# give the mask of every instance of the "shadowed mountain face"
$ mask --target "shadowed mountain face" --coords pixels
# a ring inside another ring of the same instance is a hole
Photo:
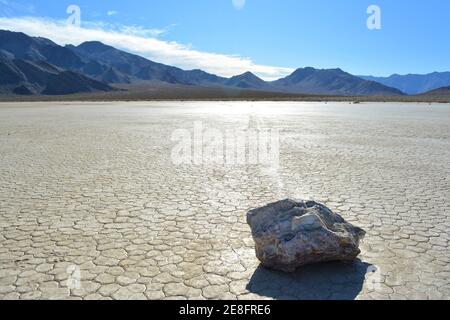
[[[350,96],[396,96],[403,95],[400,91],[372,81],[367,81],[338,69],[319,70],[312,68],[297,69],[291,76],[272,82],[266,82],[250,72],[227,79],[199,70],[183,70],[179,68],[154,62],[134,54],[128,53],[96,41],[86,42],[78,46],[69,45],[62,47],[47,39],[31,37],[21,33],[0,30],[0,56],[5,62],[4,69],[9,64],[15,65],[20,61],[34,66],[39,63],[40,67],[32,73],[38,78],[47,80],[33,83],[25,73],[9,71],[1,76],[3,82],[8,82],[8,90],[2,88],[3,92],[17,88],[16,93],[28,93],[27,87],[31,93],[67,92],[88,92],[98,90],[112,90],[107,84],[127,84],[136,85],[146,81],[157,82],[175,85],[184,85],[200,87],[223,87],[261,91],[300,94],[335,95]],[[42,89],[47,85],[56,86],[58,81],[54,79],[55,74],[59,74],[62,78],[58,84],[66,89],[48,90]],[[52,69],[51,76],[46,68]],[[17,70],[13,66],[10,70]],[[14,77],[16,83],[11,82]],[[28,73],[31,67],[27,66]],[[71,73],[62,73],[66,71]]]
[[[403,95],[402,91],[382,85],[376,82],[365,80],[345,72],[340,69],[316,69],[309,67],[307,68],[297,69],[294,73],[285,78],[272,82],[272,85],[286,92],[310,94],[339,95],[349,96],[353,95],[358,96],[392,96]]]
[[[139,56],[122,51],[96,41],[86,42],[76,47],[71,45],[61,47],[47,39],[30,37],[25,34],[0,30],[0,53],[25,60],[38,61],[45,61],[58,67],[85,75],[106,83],[131,83],[146,80],[158,81],[175,84],[211,86],[222,86],[227,79],[199,70],[186,71],[178,68],[154,62]]]
[[[0,49],[4,52],[8,53],[18,59],[34,61],[43,61],[65,69],[78,69],[83,67],[88,62],[83,60],[71,51],[64,48],[47,39],[42,38],[30,37],[22,33],[3,31],[0,30]]]
[[[122,51],[106,45],[100,42],[92,41],[94,42],[85,42],[77,47],[71,46],[66,47],[81,56],[107,65],[118,72],[119,75],[132,81],[147,80],[160,81],[173,84],[196,85],[223,85],[226,79],[205,72],[200,70],[195,70],[187,71],[174,67],[154,62],[139,56]]]
[[[88,74],[84,68],[102,68],[99,64],[94,61],[86,61],[71,51],[54,43],[48,39],[40,38],[32,38],[22,33],[18,33],[0,30],[0,92],[7,94],[29,95],[32,94],[44,94],[53,95],[102,91],[110,91],[114,89],[105,83],[92,79],[84,74]]]
[[[398,75],[396,74],[389,77],[383,77],[361,76],[363,79],[375,81],[391,87],[396,88],[408,94],[414,95],[430,91],[436,89],[444,87],[450,86],[450,72],[435,72],[430,74],[420,75],[416,74],[402,75]]]
[[[0,57],[0,92],[6,94],[11,93],[19,95],[46,94],[44,95],[59,95],[114,90],[106,84],[96,81],[85,76],[71,71],[62,70],[50,64],[40,61],[30,61],[19,59],[6,59]]]
[[[420,96],[433,98],[434,97],[439,98],[443,98],[450,99],[450,86],[446,87],[445,87],[433,90],[425,93]]]
[[[63,69],[79,73],[84,75],[106,83],[128,83],[129,81],[126,77],[122,77],[119,72],[110,67],[95,60],[82,57],[71,50],[67,47],[62,47],[47,39],[41,38],[30,37],[25,34],[0,30],[0,52],[18,59],[30,61],[43,61]]]

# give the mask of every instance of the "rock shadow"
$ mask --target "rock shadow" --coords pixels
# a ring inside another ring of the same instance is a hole
[[[354,300],[363,289],[368,270],[372,265],[361,261],[360,259],[350,263],[338,262],[324,263],[302,267],[292,274],[275,271],[266,268],[261,265],[258,267],[247,285],[247,290],[252,293],[279,300]]]

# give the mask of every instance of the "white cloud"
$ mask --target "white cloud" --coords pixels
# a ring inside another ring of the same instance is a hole
[[[48,38],[61,45],[70,44],[77,45],[83,42],[96,40],[123,50],[135,53],[157,62],[177,66],[184,69],[201,69],[219,75],[228,77],[250,71],[267,80],[274,80],[292,73],[293,69],[255,64],[251,59],[235,55],[230,55],[200,51],[176,42],[157,39],[152,31],[136,27],[119,26],[115,28],[103,23],[83,23],[87,27],[79,28],[69,26],[63,21],[42,18],[22,17],[20,18],[0,18],[0,29],[23,32],[31,36],[38,36]]]
[[[240,10],[244,8],[246,3],[246,0],[232,0],[232,3],[235,9]]]
[[[156,29],[149,29],[138,26],[121,26],[118,28],[123,34],[134,35],[140,37],[149,38],[147,37],[154,38],[166,33],[168,30],[168,28]]]
[[[109,10],[108,12],[107,10],[107,15],[110,16],[112,16],[118,14],[118,12],[114,10]]]

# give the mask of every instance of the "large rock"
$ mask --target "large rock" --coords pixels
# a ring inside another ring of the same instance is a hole
[[[251,228],[256,247],[256,254],[263,266],[273,269],[288,272],[292,272],[301,266],[314,263],[333,261],[352,261],[360,254],[359,243],[365,234],[363,230],[348,223],[340,216],[323,205],[313,201],[296,201],[287,199],[248,212],[247,221]]]

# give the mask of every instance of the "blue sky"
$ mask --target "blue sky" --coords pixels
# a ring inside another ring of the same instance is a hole
[[[299,67],[311,66],[319,68],[339,67],[354,74],[375,75],[380,76],[393,74],[422,73],[437,71],[450,71],[450,25],[448,17],[450,13],[450,1],[440,0],[344,0],[317,0],[313,1],[299,0],[130,0],[126,1],[84,0],[57,1],[43,0],[0,0],[0,28],[26,32],[32,35],[40,35],[48,37],[60,44],[71,43],[75,44],[98,37],[102,41],[165,63],[173,64],[187,69],[198,68],[225,75],[237,74],[248,69],[267,79],[278,78]],[[64,30],[63,22],[69,17],[65,10],[72,4],[79,6],[81,10],[81,30]],[[381,30],[369,30],[366,26],[368,5],[377,4],[381,10]]]

